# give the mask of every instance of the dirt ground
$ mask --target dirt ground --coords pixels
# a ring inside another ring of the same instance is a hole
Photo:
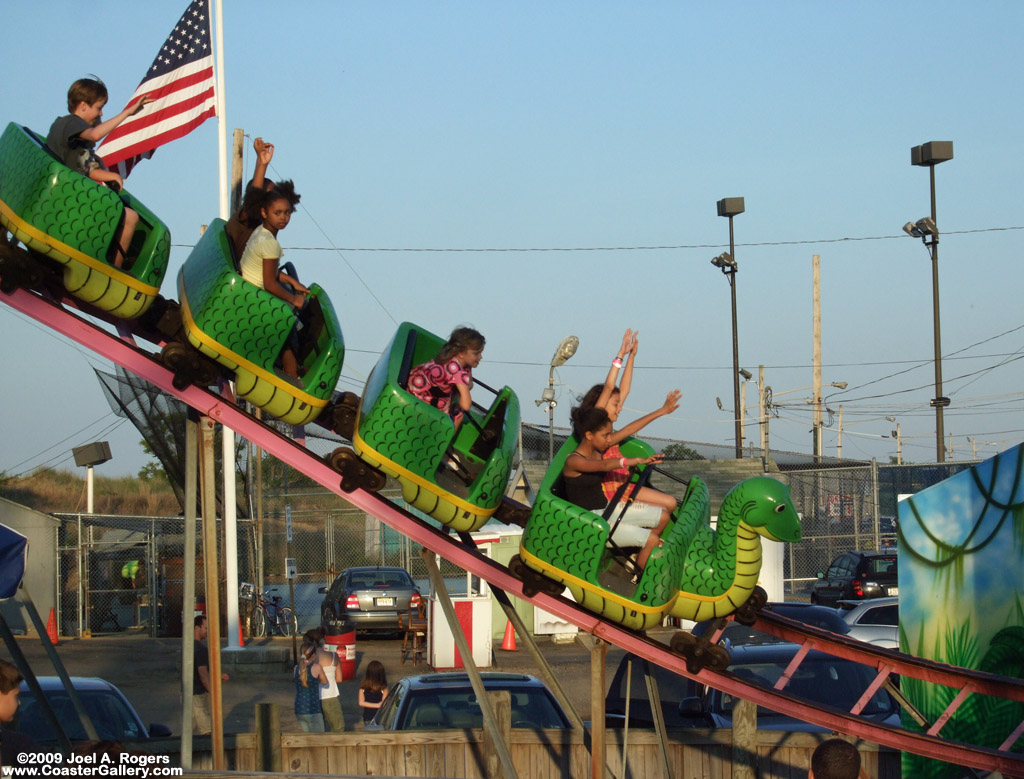
[[[146,723],[163,723],[178,735],[182,730],[181,687],[181,640],[128,636],[62,640],[56,650],[71,676],[97,676],[118,685]],[[246,649],[233,651],[245,657],[224,657],[224,670],[232,678],[224,683],[225,733],[251,732],[254,728],[254,712],[256,703],[278,703],[283,731],[299,731],[293,712],[294,684],[292,680],[291,639],[275,638],[252,642]],[[341,697],[348,731],[363,720],[357,703],[358,687],[370,660],[380,660],[385,666],[389,683],[410,675],[432,672],[430,666],[400,662],[401,637],[368,637],[361,634],[356,638],[356,678],[341,683]],[[568,645],[538,638],[539,646],[582,719],[590,719],[590,652],[586,636]],[[539,675],[535,663],[520,638],[515,652],[501,650],[501,642],[495,642],[491,670]],[[56,675],[40,639],[20,637],[17,642],[38,676]],[[606,673],[609,682],[624,652],[609,645],[607,654]],[[271,664],[248,662],[269,655],[280,659]],[[0,657],[11,659],[3,646]]]

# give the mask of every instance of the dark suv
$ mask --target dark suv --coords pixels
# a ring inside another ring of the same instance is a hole
[[[850,551],[838,556],[812,586],[810,597],[812,603],[834,606],[841,600],[863,600],[873,598],[898,595],[897,557],[895,551]]]

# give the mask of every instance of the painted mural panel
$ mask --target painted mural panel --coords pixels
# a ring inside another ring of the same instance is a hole
[[[900,650],[927,659],[1024,679],[1024,458],[1023,444],[922,491],[899,504]],[[965,702],[941,731],[942,737],[997,748],[1024,718],[1024,707],[1020,703],[974,695]],[[901,687],[928,722],[934,722],[955,697],[953,689],[905,678]],[[933,779],[963,776],[961,768],[904,753],[903,776]],[[1024,737],[1014,745],[1014,751],[1024,751]],[[905,712],[904,726],[917,727]]]

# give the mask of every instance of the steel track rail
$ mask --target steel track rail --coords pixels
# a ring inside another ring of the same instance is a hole
[[[838,709],[811,705],[780,690],[769,689],[742,681],[727,671],[688,673],[684,659],[661,643],[600,618],[564,598],[540,593],[529,599],[523,593],[521,581],[512,576],[506,568],[465,545],[454,536],[431,527],[379,495],[361,490],[346,493],[340,489],[340,476],[325,461],[217,395],[194,386],[178,391],[172,384],[173,374],[161,365],[152,354],[69,311],[58,303],[21,289],[0,298],[11,307],[141,377],[210,418],[224,424],[358,508],[369,513],[422,546],[497,586],[570,622],[582,630],[677,673],[751,702],[817,725],[900,750],[977,769],[1024,775],[1024,757],[998,750],[946,740],[935,734],[921,733],[872,721]],[[784,638],[879,668],[883,664],[878,653],[903,675],[948,684],[954,679],[957,688],[994,690],[997,677],[913,659],[875,648],[849,647],[850,640],[779,618],[762,616],[757,625]],[[1024,686],[1018,680],[998,680],[999,696],[1018,700]]]

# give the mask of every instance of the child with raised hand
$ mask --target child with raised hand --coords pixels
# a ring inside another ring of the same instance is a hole
[[[371,721],[388,696],[388,686],[385,668],[381,662],[374,660],[368,664],[365,677],[360,686],[358,696],[358,703],[362,710],[364,724]]]
[[[579,443],[566,459],[562,472],[566,498],[572,503],[594,512],[602,512],[608,503],[601,486],[604,475],[614,468],[656,464],[662,461],[663,455],[657,454],[642,458],[605,459],[602,454],[609,448],[613,433],[611,420],[604,409],[593,407],[588,408],[576,407],[571,412],[574,434]],[[609,520],[613,527],[624,505],[625,512],[611,536],[612,540],[621,547],[637,547],[641,550],[637,557],[637,565],[642,569],[654,548],[661,543],[661,532],[670,520],[670,512],[666,509],[633,501],[617,504]]]
[[[596,407],[605,409],[612,423],[616,422],[631,388],[634,359],[638,349],[638,333],[627,328],[619,351],[612,364],[604,384],[595,385],[585,394],[580,403],[580,409]],[[657,418],[673,413],[679,407],[680,390],[673,390],[667,396],[663,406],[612,433],[609,446],[602,456],[611,460],[617,460],[622,457],[619,445],[625,439],[634,435]],[[672,496],[650,487],[641,487],[636,496],[636,501],[664,509],[671,513],[676,507],[678,501]],[[611,500],[623,483],[630,480],[629,469],[620,467],[608,470],[602,483],[602,488],[607,499]],[[616,388],[616,380],[625,356],[626,360],[619,386]]]
[[[300,200],[300,196],[295,193],[293,184],[289,179],[278,183],[275,188],[266,192],[260,210],[263,221],[253,232],[246,245],[239,262],[239,267],[242,277],[247,281],[267,291],[298,309],[303,307],[309,290],[293,276],[281,269],[282,248],[277,238],[278,233],[288,225],[295,206]],[[285,373],[298,380],[297,339],[294,330],[282,354],[282,367]]]
[[[56,119],[51,126],[46,139],[47,146],[68,167],[97,182],[118,191],[123,187],[123,180],[118,173],[108,170],[94,151],[95,145],[126,119],[140,112],[151,99],[147,94],[140,97],[111,119],[102,121],[103,109],[108,100],[108,92],[104,83],[97,78],[83,78],[74,82],[69,89],[67,99],[69,114]],[[126,206],[112,264],[119,269],[125,265],[131,241],[139,220],[138,212]]]
[[[325,728],[320,698],[320,685],[317,679],[313,678],[310,668],[316,663],[317,653],[317,645],[309,641],[304,641],[300,647],[299,660],[294,670],[294,677],[296,692],[294,706],[294,712],[302,732],[324,732]]]
[[[475,329],[468,327],[458,327],[453,330],[448,340],[433,360],[415,367],[409,372],[408,391],[416,397],[451,415],[457,431],[465,412],[471,410],[472,369],[479,365],[485,345],[485,337]],[[457,404],[452,402],[456,393],[458,397]]]
[[[274,145],[263,141],[262,137],[256,137],[253,146],[257,160],[252,178],[245,188],[239,209],[228,221],[225,228],[232,245],[235,258],[239,260],[251,235],[262,222],[261,210],[266,192],[275,188],[275,182],[265,176],[274,153]]]

